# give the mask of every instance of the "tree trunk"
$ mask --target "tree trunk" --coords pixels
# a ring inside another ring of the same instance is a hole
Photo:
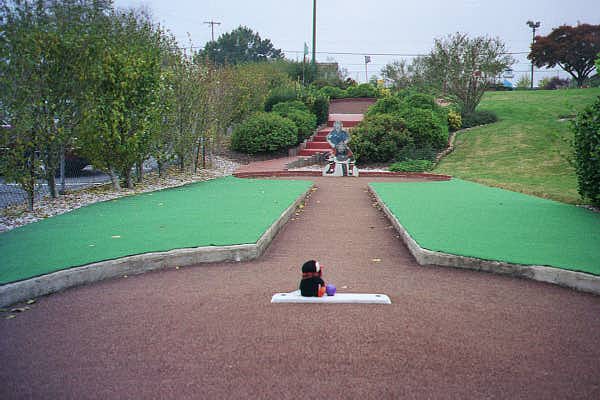
[[[49,191],[52,198],[55,199],[58,197],[58,190],[56,185],[55,172],[57,171],[48,171],[47,176],[47,180],[49,188]]]
[[[184,172],[185,167],[185,163],[184,156],[183,158],[180,154],[179,156],[179,162],[180,166],[179,164],[180,170],[182,172]]]
[[[113,171],[115,170],[110,169],[109,172],[109,177],[110,177],[113,188],[115,191],[119,191],[122,189],[121,188],[118,175]]]
[[[157,159],[157,163],[159,179],[163,177],[164,170],[163,172],[164,164],[161,159]]]
[[[127,188],[129,189],[133,189],[134,185],[133,184],[131,169],[131,166],[130,166],[126,168],[124,172],[125,178],[125,183]]]
[[[143,167],[143,160],[139,159],[136,165],[137,179],[137,183],[142,183],[143,177],[143,172],[144,174]]]

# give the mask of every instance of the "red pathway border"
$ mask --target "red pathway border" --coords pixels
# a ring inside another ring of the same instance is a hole
[[[264,171],[236,171],[233,175],[240,178],[272,177],[310,176],[322,176],[322,172],[317,170],[311,171],[310,170],[304,171],[272,170],[266,170]],[[423,173],[409,173],[385,171],[360,171],[360,177],[385,177],[404,178],[425,179],[435,181],[447,181],[453,177],[446,175]]]

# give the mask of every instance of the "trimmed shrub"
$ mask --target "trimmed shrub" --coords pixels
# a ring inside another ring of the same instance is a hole
[[[269,113],[259,112],[250,117],[236,128],[233,133],[231,139],[231,149],[238,151],[251,154],[265,152],[272,152],[292,146],[297,143],[297,128],[293,121],[274,113]]]
[[[316,115],[317,120],[317,124],[320,125],[327,122],[329,113],[329,101],[328,97],[318,95],[316,96],[308,96],[303,100],[313,114]]]
[[[483,110],[481,111],[477,111],[470,113],[466,113],[462,114],[462,128],[467,128],[482,125],[489,124],[497,121],[498,119],[496,114],[491,111]]]
[[[461,114],[453,110],[449,110],[447,115],[448,125],[451,132],[458,130],[462,127],[462,119]]]
[[[338,87],[330,86],[326,86],[319,89],[319,94],[322,96],[328,97],[333,99],[349,97],[346,91]]]
[[[346,89],[347,97],[356,98],[362,97],[366,97],[373,98],[378,96],[378,91],[376,87],[368,83],[364,83],[357,86],[351,86]]]
[[[278,114],[293,121],[297,128],[297,138],[296,143],[299,143],[311,136],[317,125],[316,116],[308,111],[292,108],[285,109],[284,107],[278,107],[284,109],[281,111],[276,110],[277,106],[282,105],[287,103],[280,103],[273,108],[273,112]]]
[[[293,100],[297,98],[296,90],[293,88],[284,86],[282,87],[277,87],[271,90],[265,102],[264,110],[267,112],[271,111],[273,106],[276,104]]]
[[[447,145],[448,135],[448,129],[447,122],[438,114],[431,110],[416,108],[411,108],[402,112],[401,114],[411,135],[412,140],[415,146],[420,147],[429,146],[438,149],[442,148]]]
[[[542,87],[542,85],[539,86],[543,89],[548,90],[552,90],[568,88],[570,84],[570,80],[567,78],[566,79],[562,79],[558,77],[553,77],[544,82]]]
[[[386,162],[392,160],[399,151],[399,150],[409,143],[410,139],[404,120],[397,115],[391,114],[379,114],[381,115],[368,116],[352,130],[352,137],[350,146],[358,163],[375,162]]]
[[[582,198],[589,198],[593,204],[600,207],[600,96],[596,101],[579,113],[572,125],[572,129],[574,133],[574,139],[573,144],[575,155],[575,165],[578,183],[578,190]]]
[[[305,112],[309,112],[308,106],[302,102],[298,100],[293,100],[289,101],[283,102],[273,105],[272,110],[274,112],[280,113],[284,113],[288,112],[292,110],[297,110]]]
[[[415,93],[407,96],[405,101],[407,106],[411,108],[427,109],[437,111],[440,107],[436,104],[433,96],[427,94],[421,93]]]
[[[390,96],[379,99],[372,105],[368,109],[366,116],[373,116],[379,114],[387,114],[398,113],[402,110],[403,103],[402,99],[397,96]]]
[[[422,172],[429,171],[433,168],[434,164],[432,161],[425,159],[419,159],[415,160],[411,159],[412,160],[408,160],[394,163],[395,164],[390,165],[389,170],[395,172]]]

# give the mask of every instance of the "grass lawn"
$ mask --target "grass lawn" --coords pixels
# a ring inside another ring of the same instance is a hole
[[[572,115],[593,102],[596,97],[600,95],[600,88],[584,89],[496,92],[486,93],[478,109],[495,111],[500,119],[497,123],[475,128],[457,134],[455,150],[440,163],[434,172],[448,174],[460,178],[569,203],[583,203],[577,191],[577,182],[575,172],[566,159],[571,151],[568,144],[572,137],[568,121],[559,121],[561,116]]]
[[[543,265],[600,275],[600,215],[580,207],[460,180],[454,179],[450,181],[415,183],[370,183],[372,187],[413,238],[420,246],[429,250],[484,259],[531,265]]]
[[[311,181],[290,181],[243,179],[228,177],[210,181],[98,203],[0,234],[0,284],[17,281],[63,269],[130,255],[184,248],[255,243],[268,228],[294,201],[310,187]]]

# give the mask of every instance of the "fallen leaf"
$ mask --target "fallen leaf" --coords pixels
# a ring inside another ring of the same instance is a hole
[[[128,278],[128,275],[123,275],[123,278]]]
[[[121,236],[119,235],[114,235],[110,237],[114,238],[121,238]]]
[[[16,315],[10,314],[6,316],[5,319],[9,319],[16,318]]]
[[[29,305],[32,304],[36,303],[36,299],[30,299],[25,303]]]
[[[95,247],[95,244],[89,244],[89,247]]]
[[[10,312],[15,313],[19,313],[24,312],[30,309],[29,307],[16,307],[11,309]]]
[[[377,258],[373,258],[372,261],[375,262],[381,262],[381,259]]]
[[[300,209],[304,208],[304,206],[305,205],[301,204],[299,206]]]

